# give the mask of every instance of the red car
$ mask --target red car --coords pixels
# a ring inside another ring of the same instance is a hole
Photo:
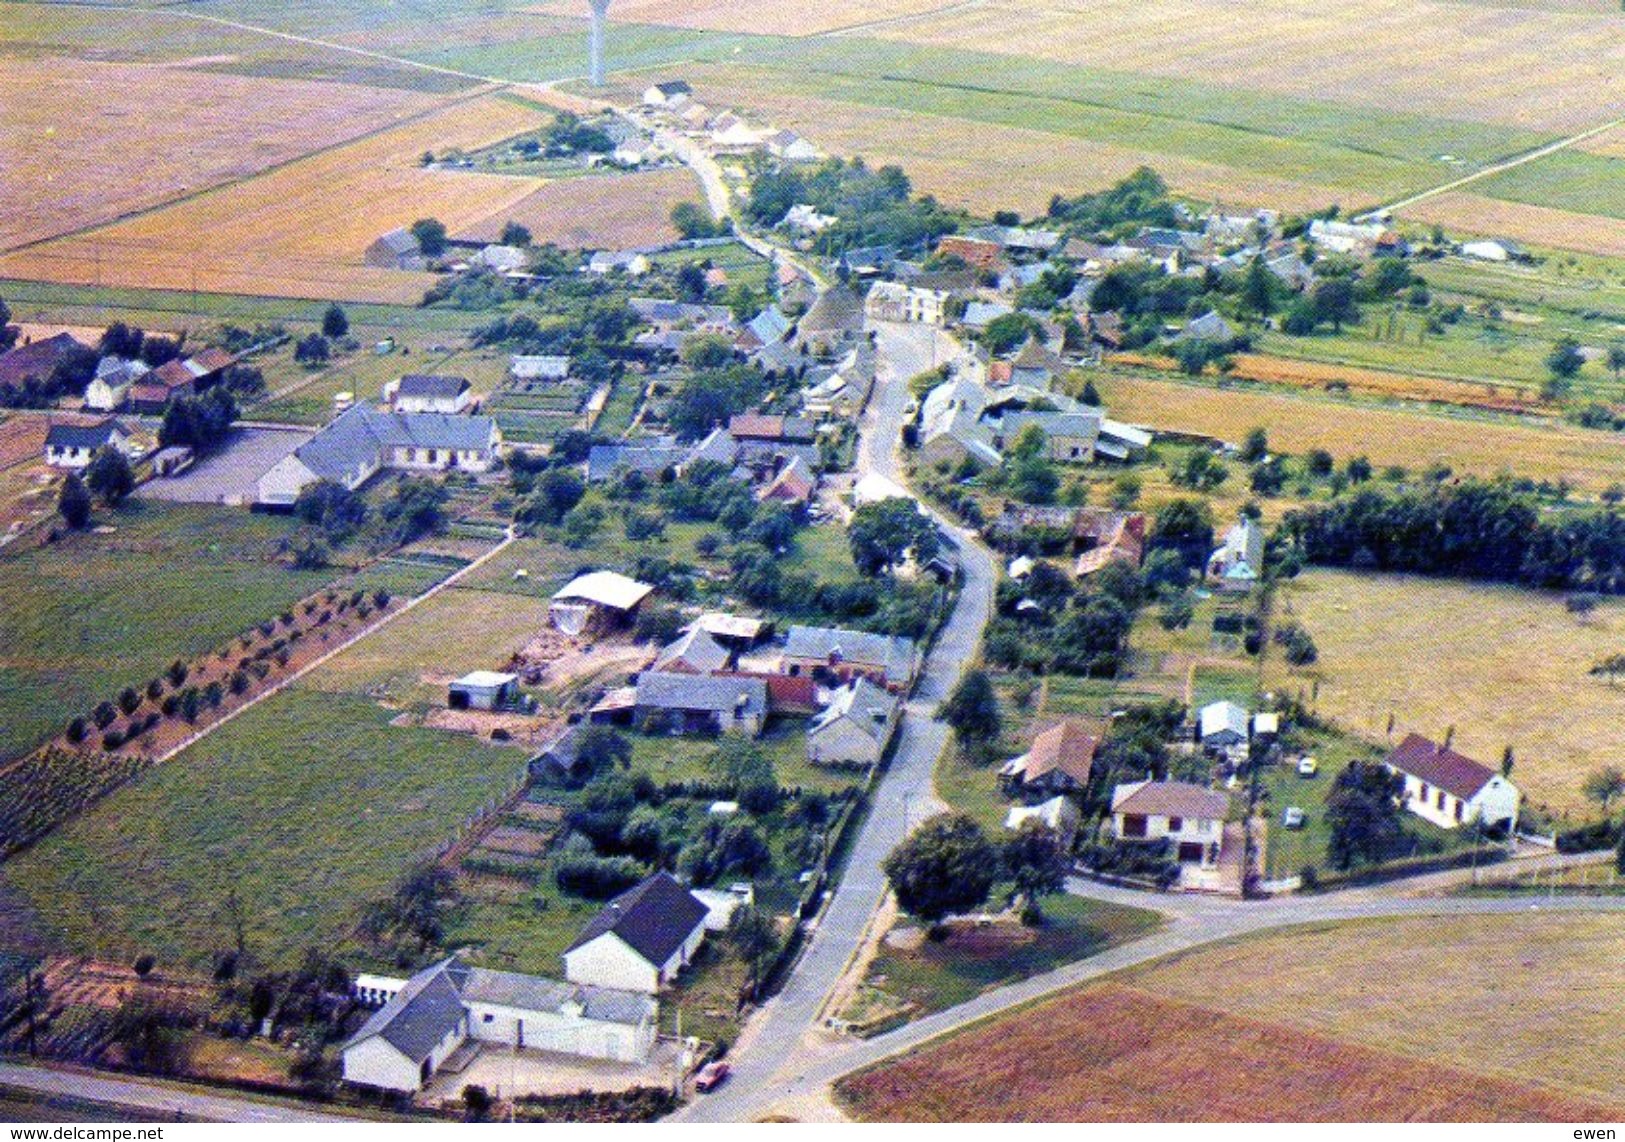
[[[718,1061],[706,1064],[698,1072],[695,1079],[695,1087],[698,1092],[710,1092],[722,1083],[732,1071],[728,1063]]]

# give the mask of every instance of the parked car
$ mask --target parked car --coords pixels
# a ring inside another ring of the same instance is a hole
[[[1318,772],[1318,760],[1312,756],[1305,756],[1298,761],[1297,772],[1300,777],[1313,778]]]
[[[710,1092],[722,1083],[731,1074],[731,1068],[727,1062],[716,1061],[707,1064],[700,1069],[695,1078],[695,1089],[700,1092]]]
[[[1293,806],[1287,808],[1283,814],[1283,827],[1290,830],[1301,829],[1306,825],[1306,815],[1300,807]]]

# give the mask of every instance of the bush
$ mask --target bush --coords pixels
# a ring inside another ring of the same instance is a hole
[[[75,717],[68,724],[66,731],[67,740],[71,743],[78,744],[84,740],[87,734],[87,726],[84,717]]]
[[[118,729],[111,729],[105,732],[102,739],[103,748],[109,751],[117,750],[125,743],[124,735]]]
[[[590,900],[601,901],[609,899],[632,887],[644,878],[648,870],[640,863],[628,857],[608,857],[580,856],[560,862],[555,868],[554,879],[561,891]]]
[[[1610,848],[1620,843],[1622,832],[1625,828],[1621,823],[1604,820],[1556,834],[1556,848],[1559,853],[1579,853]]]

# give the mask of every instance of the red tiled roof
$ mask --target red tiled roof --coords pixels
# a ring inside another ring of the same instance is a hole
[[[784,420],[782,416],[759,414],[740,414],[732,417],[729,422],[728,432],[737,439],[753,439],[776,440],[783,434]]]
[[[936,253],[943,256],[956,256],[968,265],[983,269],[991,268],[1000,259],[1002,251],[998,244],[989,241],[958,236],[947,236],[940,240],[936,248]]]
[[[1229,799],[1226,793],[1189,783],[1176,781],[1157,782],[1148,780],[1120,797],[1114,795],[1113,812],[1135,815],[1219,819],[1228,813]],[[1119,793],[1126,787],[1118,786]]]
[[[1025,781],[1031,782],[1057,769],[1081,785],[1088,783],[1099,740],[1082,725],[1073,721],[1063,721],[1035,737],[1027,756],[1027,762],[1023,776]]]
[[[64,332],[11,349],[0,355],[0,383],[7,383],[20,387],[29,377],[45,380],[58,362],[76,348],[86,348],[68,333]]]
[[[1410,775],[1463,800],[1471,800],[1495,775],[1494,771],[1474,760],[1412,732],[1385,760],[1388,766],[1401,772]]]

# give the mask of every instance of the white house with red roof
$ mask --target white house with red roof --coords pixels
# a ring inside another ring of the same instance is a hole
[[[1403,777],[1406,809],[1441,828],[1450,829],[1480,820],[1489,827],[1505,822],[1511,830],[1516,827],[1522,794],[1509,779],[1477,761],[1412,732],[1383,760],[1387,768]]]
[[[1204,868],[1217,867],[1224,839],[1224,823],[1229,807],[1229,798],[1225,793],[1187,782],[1147,780],[1115,786],[1112,800],[1114,834],[1119,841],[1153,841],[1167,838],[1172,843],[1175,855],[1182,864],[1196,864]]]

